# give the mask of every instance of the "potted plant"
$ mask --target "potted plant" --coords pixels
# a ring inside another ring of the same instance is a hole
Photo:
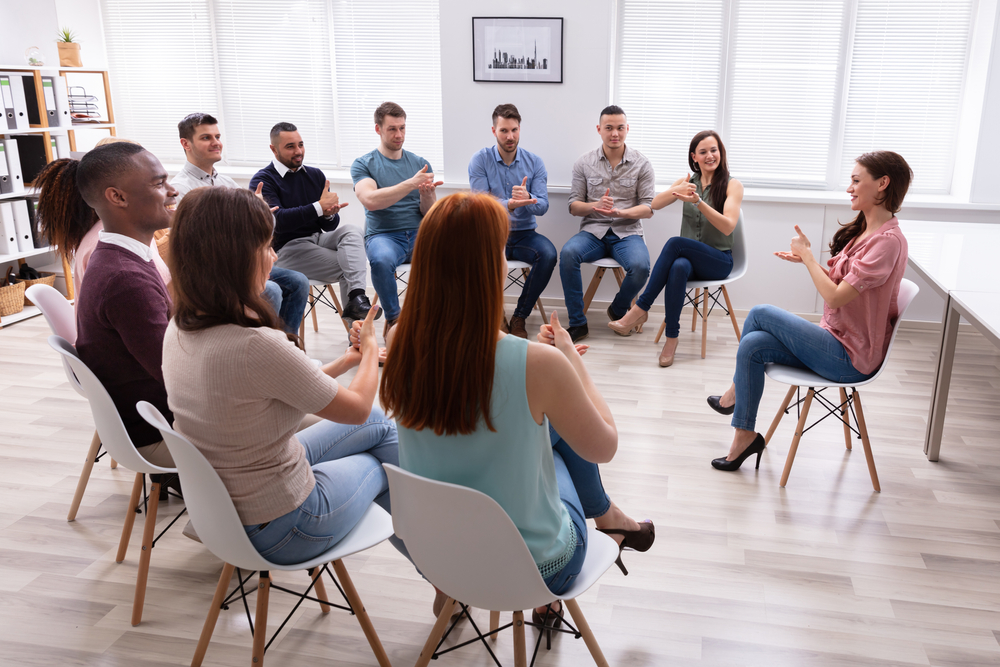
[[[58,34],[57,44],[60,60],[60,65],[64,67],[82,67],[82,61],[80,55],[80,44],[76,42],[76,34],[68,28],[62,28]]]

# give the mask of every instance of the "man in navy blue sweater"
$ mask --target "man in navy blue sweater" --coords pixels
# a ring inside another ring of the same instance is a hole
[[[262,183],[262,195],[271,207],[277,206],[273,244],[277,257],[276,266],[302,273],[312,280],[339,284],[344,308],[341,316],[350,322],[364,319],[371,305],[365,293],[366,281],[366,258],[361,232],[351,225],[340,225],[339,210],[348,204],[339,202],[338,195],[329,191],[329,182],[321,170],[304,165],[304,143],[295,125],[283,122],[275,125],[270,131],[270,147],[274,157],[271,164],[257,172],[250,182],[250,189],[255,191]]]

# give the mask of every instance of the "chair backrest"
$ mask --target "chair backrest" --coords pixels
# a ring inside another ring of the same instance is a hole
[[[532,608],[549,602],[552,598],[521,535],[505,511],[490,497],[474,489],[424,478],[389,464],[383,464],[387,474],[392,502],[392,519],[395,533],[404,543],[415,565],[428,580],[450,596],[474,607],[499,611],[512,611]]]
[[[83,388],[84,394],[89,402],[97,431],[103,446],[118,463],[135,472],[152,474],[174,472],[174,469],[157,466],[145,460],[136,449],[127,432],[116,407],[102,383],[78,356],[75,348],[60,336],[54,335],[48,338],[49,345],[61,355]]]
[[[210,463],[187,438],[174,431],[156,407],[144,400],[137,403],[137,411],[145,420],[160,431],[174,461],[182,483],[185,504],[199,538],[206,548],[222,560],[239,568],[257,571],[271,569],[271,564],[256,551],[247,535],[227,489]]]
[[[891,331],[890,339],[885,358],[875,374],[868,381],[869,383],[879,377],[885,367],[893,346],[897,334],[906,311],[918,293],[920,288],[914,283],[907,279],[902,279],[899,288],[897,297],[898,315]]]
[[[39,309],[44,316],[53,334],[61,337],[74,346],[77,334],[74,308],[65,297],[51,286],[40,284],[36,284],[27,288],[25,294]],[[83,389],[65,359],[62,359],[63,368],[72,388],[80,394],[85,396]]]
[[[748,256],[746,247],[745,228],[745,221],[742,209],[740,209],[739,218],[736,226],[734,230],[734,244],[732,249],[733,263],[733,267],[728,278],[730,280],[734,280],[743,276],[746,272],[748,268]]]

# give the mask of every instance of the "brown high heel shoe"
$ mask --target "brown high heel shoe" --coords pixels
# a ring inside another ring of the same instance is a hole
[[[615,333],[621,336],[629,336],[634,332],[632,331],[638,332],[640,327],[648,320],[648,312],[644,311],[638,320],[630,326],[621,325],[621,320],[611,321],[607,324]]]
[[[623,539],[619,547],[619,555],[615,562],[626,577],[629,574],[622,561],[621,552],[627,548],[641,552],[649,551],[655,539],[655,526],[651,520],[647,520],[639,523],[640,527],[638,530],[629,531],[622,529],[607,529],[597,528],[597,530],[608,535],[622,535]]]

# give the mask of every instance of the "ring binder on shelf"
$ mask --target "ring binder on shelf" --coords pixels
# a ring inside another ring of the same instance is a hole
[[[17,129],[17,123],[15,114],[11,80],[9,75],[0,76],[0,99],[2,99],[4,114],[4,118],[6,122],[6,129]]]
[[[70,146],[68,138],[65,134],[54,135],[55,143],[59,159],[71,158],[70,151]]]
[[[54,77],[48,76],[42,76],[42,80],[43,96],[45,104],[48,126],[53,127],[58,125],[58,115],[54,87],[55,89]]]
[[[11,202],[0,202],[0,233],[0,255],[13,255],[18,253],[18,249]]]
[[[70,115],[70,108],[66,78],[63,76],[54,77],[54,90],[57,115],[57,120],[55,124],[61,127],[70,127],[72,123]]]
[[[22,198],[11,202],[13,210],[14,225],[17,238],[16,240],[18,252],[23,253],[28,252],[34,249],[34,244],[32,238],[31,223],[26,201]]]
[[[6,158],[6,152],[3,143],[0,141],[0,194],[9,193],[13,191],[13,184],[10,176]]]
[[[16,129],[20,130],[25,129],[29,129],[30,123],[28,113],[28,108],[25,95],[23,77],[15,74],[8,74],[13,102],[13,106],[16,123]]]
[[[23,182],[17,140],[13,138],[5,138],[2,143],[4,144],[8,172],[11,182],[11,192],[23,192],[25,188]]]

